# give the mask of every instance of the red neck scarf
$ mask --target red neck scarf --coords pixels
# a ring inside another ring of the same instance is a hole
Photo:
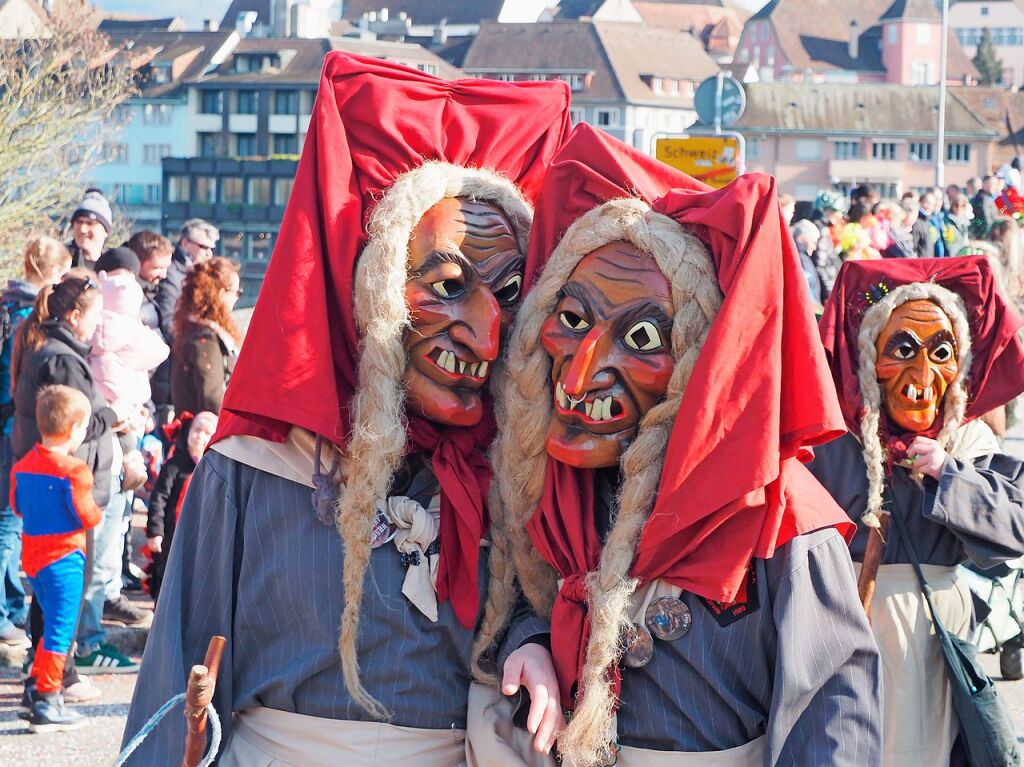
[[[986,256],[965,256],[936,259],[889,259],[874,261],[846,262],[840,271],[833,291],[826,302],[819,326],[823,344],[846,423],[851,432],[858,433],[864,408],[858,377],[860,362],[858,338],[864,313],[870,306],[868,297],[882,282],[889,290],[911,283],[934,283],[955,293],[964,301],[972,344],[972,362],[967,381],[968,402],[964,421],[969,421],[1005,404],[1024,391],[1024,349],[1017,333],[1024,322],[1002,296]],[[919,433],[903,432],[892,427],[883,411],[881,419],[883,444],[892,452],[891,460],[901,460],[912,437],[920,435],[934,437],[942,428],[942,412],[930,429]]]
[[[440,486],[441,503],[439,533],[441,547],[436,587],[439,601],[450,601],[460,623],[469,630],[474,627],[479,605],[478,574],[479,546],[489,527],[486,500],[492,476],[491,468],[484,454],[495,434],[494,420],[489,406],[484,417],[475,427],[461,428],[439,425],[419,417],[409,417],[409,451],[425,451],[431,453],[431,466]]]
[[[849,538],[856,528],[801,463],[811,457],[810,447],[842,434],[842,421],[817,335],[805,283],[791,236],[787,235],[771,177],[751,173],[717,192],[590,128],[580,124],[551,166],[539,200],[530,254],[535,275],[569,224],[588,210],[618,195],[639,196],[701,238],[710,250],[724,299],[683,397],[668,446],[657,497],[639,540],[630,574],[646,584],[660,578],[709,600],[732,602],[742,598],[752,558],[768,558],[795,536],[833,525]],[[594,527],[593,474],[549,460],[544,494],[527,530],[539,552],[564,580],[552,615],[552,649],[564,702],[576,681],[589,636],[584,580],[599,562],[602,547]]]

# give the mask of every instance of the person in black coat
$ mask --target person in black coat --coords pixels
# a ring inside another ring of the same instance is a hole
[[[15,460],[27,454],[40,437],[35,417],[36,395],[44,386],[58,384],[69,386],[82,392],[91,403],[92,412],[83,444],[75,454],[89,465],[94,477],[93,498],[102,509],[110,502],[113,453],[113,426],[122,419],[97,391],[86,358],[90,349],[89,343],[101,318],[102,302],[98,285],[89,277],[68,277],[61,283],[41,288],[33,310],[20,326],[16,335],[11,367],[12,387],[15,409],[11,449]],[[29,618],[34,646],[42,636],[42,614],[37,602],[33,600]],[[72,650],[65,667],[64,687],[68,688],[80,682]],[[92,570],[91,561],[87,566],[87,574]]]
[[[204,411],[193,417],[190,413],[182,414],[164,429],[174,446],[170,456],[161,469],[150,497],[146,530],[147,544],[152,556],[148,585],[151,596],[157,600],[180,509],[194,470],[216,429],[218,420],[212,412]]]

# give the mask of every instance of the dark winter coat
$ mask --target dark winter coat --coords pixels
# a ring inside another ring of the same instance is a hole
[[[95,387],[92,373],[86,360],[90,347],[75,337],[70,327],[64,322],[52,320],[42,324],[48,338],[38,350],[25,352],[21,361],[15,393],[15,416],[12,437],[13,456],[16,461],[29,452],[40,437],[35,418],[36,393],[44,386],[57,384],[69,386],[82,392],[90,400],[92,412],[84,442],[76,453],[91,469],[94,479],[93,496],[98,506],[103,507],[109,502],[111,490],[111,471],[113,459],[113,433],[110,429],[116,421],[116,416]]]
[[[169,405],[171,401],[171,372],[173,365],[174,330],[173,325],[174,312],[181,293],[185,276],[192,266],[191,258],[177,244],[165,279],[159,282],[153,295],[152,303],[159,321],[159,328],[168,344],[172,347],[171,355],[152,374],[150,378],[154,403],[158,406]]]
[[[234,368],[237,352],[232,343],[210,326],[192,322],[187,325],[184,335],[175,346],[174,362],[171,373],[171,392],[173,405],[177,413],[210,411],[219,414],[226,387]]]

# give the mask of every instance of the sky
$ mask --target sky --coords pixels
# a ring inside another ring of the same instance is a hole
[[[181,16],[191,30],[201,28],[203,19],[210,18],[220,21],[230,4],[230,0],[164,0],[157,5],[151,0],[94,0],[94,4],[106,11],[118,13],[132,14],[147,17]]]

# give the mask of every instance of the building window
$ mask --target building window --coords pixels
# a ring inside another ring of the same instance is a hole
[[[596,124],[600,127],[615,127],[619,125],[619,117],[620,113],[619,109],[598,109],[596,112]]]
[[[200,110],[200,114],[223,114],[223,95],[221,91],[211,90],[201,91]]]
[[[680,84],[679,80],[673,79],[667,81],[668,85],[668,95],[673,96],[680,96]]]
[[[436,64],[432,63],[416,63],[415,68],[420,71],[428,74],[436,76],[438,73],[438,69]]]
[[[276,178],[274,181],[274,205],[282,207],[286,205],[292,189],[294,182],[292,178]]]
[[[929,142],[911,142],[909,146],[909,160],[916,162],[931,162],[934,156],[933,149],[933,144]]]
[[[277,91],[274,97],[274,114],[283,115],[298,115],[297,92],[293,91]]]
[[[838,141],[834,143],[834,159],[839,160],[856,160],[861,158],[861,142],[857,141]]]
[[[570,116],[572,124],[576,124],[585,120],[585,110],[582,108],[570,108]]]
[[[105,162],[119,163],[124,164],[128,162],[129,152],[127,144],[119,143],[105,143],[102,148],[102,157]]]
[[[259,92],[251,90],[243,90],[238,92],[237,97],[237,114],[248,114],[253,115],[258,113],[258,100]]]
[[[586,79],[584,75],[580,74],[561,75],[561,79],[569,85],[571,91],[578,92],[585,90]]]
[[[159,204],[161,200],[161,188],[159,184],[147,184],[145,192],[145,202],[148,204]]]
[[[896,144],[892,142],[874,142],[872,145],[872,156],[874,160],[891,161],[896,160]]]
[[[989,11],[988,7],[982,6],[980,9],[980,15],[983,16],[987,16]]]
[[[162,158],[169,156],[171,153],[171,145],[167,144],[143,144],[143,163],[149,165],[160,165]]]
[[[271,193],[270,179],[264,177],[260,178],[252,178],[248,179],[247,201],[249,205],[258,206],[266,206],[270,205]]]
[[[746,152],[746,158],[749,160],[761,160],[762,142],[760,139],[747,139],[745,148]]]
[[[195,202],[202,203],[212,204],[216,202],[217,188],[217,178],[212,176],[197,176],[195,179]]]
[[[201,132],[197,134],[198,140],[198,144],[199,156],[205,158],[217,157],[220,153],[220,133],[207,133]]]
[[[654,94],[658,95],[662,95],[664,91],[664,84],[662,78],[653,77],[651,81],[651,87]]]
[[[167,201],[170,203],[186,203],[190,201],[190,180],[188,176],[178,175],[173,175],[168,177],[167,192]]]
[[[764,23],[762,26],[762,39],[767,41],[770,37],[770,28],[768,23]]]
[[[492,79],[503,82],[513,82],[517,79],[514,74],[506,73],[502,73],[494,75]],[[486,75],[479,75],[482,77],[486,77]]]
[[[241,204],[244,200],[244,187],[242,178],[232,176],[221,178],[221,202],[227,204]]]
[[[916,26],[916,41],[920,44],[928,44],[931,39],[931,25],[918,23]]]
[[[166,125],[171,123],[172,119],[172,111],[170,106],[165,104],[146,104],[143,109],[143,120],[144,124]]]
[[[886,41],[888,45],[896,45],[898,41],[898,28],[896,24],[889,24],[886,29]]]
[[[298,142],[297,137],[293,134],[275,134],[273,138],[273,153],[280,155],[293,155],[298,153]]]
[[[795,144],[795,156],[798,161],[817,161],[821,160],[821,141],[814,139],[798,139]]]
[[[970,162],[970,144],[966,143],[954,143],[946,144],[946,161],[953,163],[966,163]]]
[[[257,142],[257,138],[255,134],[244,134],[240,133],[235,135],[236,156],[243,157],[251,157],[258,155]]]

